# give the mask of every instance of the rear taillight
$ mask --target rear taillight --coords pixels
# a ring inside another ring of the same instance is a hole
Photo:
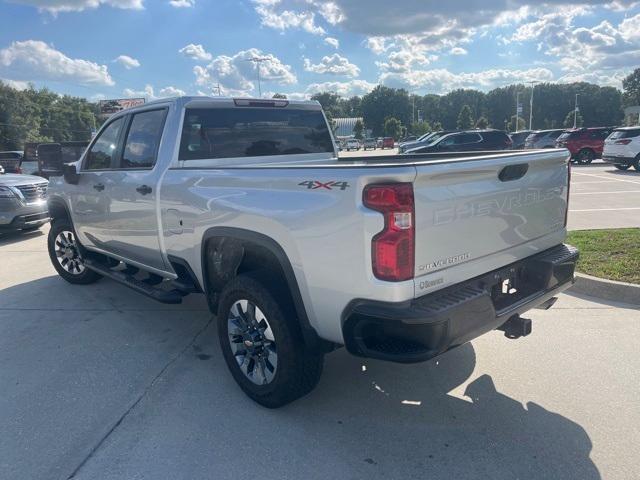
[[[630,139],[621,139],[623,140],[619,140],[615,141],[615,144],[618,145],[626,145],[630,143],[631,143],[632,140]]]
[[[414,200],[413,187],[411,183],[392,183],[390,184],[375,184],[365,187],[363,194],[363,202],[365,206],[384,215],[384,229],[375,235],[372,240],[372,266],[375,277],[381,280],[392,281],[402,281],[414,278],[415,240],[414,211]]]

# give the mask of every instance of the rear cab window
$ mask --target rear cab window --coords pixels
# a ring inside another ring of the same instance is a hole
[[[319,153],[334,153],[334,147],[332,138],[321,110],[306,109],[291,107],[280,108],[258,107],[218,107],[204,108],[186,108],[180,146],[179,160],[217,159]]]

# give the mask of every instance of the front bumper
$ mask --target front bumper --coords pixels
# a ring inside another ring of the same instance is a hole
[[[30,204],[24,205],[14,202],[9,209],[0,211],[0,231],[12,231],[27,228],[33,228],[46,224],[50,219],[46,202],[40,202],[37,204]]]
[[[602,157],[602,160],[607,163],[615,164],[620,165],[629,166],[633,165],[635,161],[635,157],[631,157],[613,156],[607,155]]]
[[[347,350],[354,355],[404,363],[410,363],[428,360],[501,326],[511,318],[550,301],[554,296],[573,285],[575,267],[578,257],[578,250],[568,245],[559,245],[550,249],[484,275],[407,302],[391,303],[362,300],[352,301],[345,311],[343,325],[343,334]],[[502,293],[505,279],[510,279],[517,292],[512,294]]]

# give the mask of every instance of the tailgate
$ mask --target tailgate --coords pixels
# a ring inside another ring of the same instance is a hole
[[[549,248],[548,244],[540,240],[555,232],[564,233],[568,190],[568,152],[564,150],[546,150],[542,151],[445,163],[416,165],[417,175],[414,185],[415,207],[415,267],[416,283],[445,286],[451,279],[443,272],[455,268],[459,278],[461,268],[471,279],[479,268],[486,272],[533,254],[539,249]],[[423,277],[434,282],[418,282],[418,277]],[[416,289],[424,293],[425,287]],[[475,263],[477,268],[468,268]]]

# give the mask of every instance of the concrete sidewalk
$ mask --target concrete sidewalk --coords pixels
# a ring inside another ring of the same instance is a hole
[[[234,479],[246,476],[274,479],[378,478],[627,479],[640,477],[636,459],[640,436],[639,382],[640,366],[636,340],[640,337],[640,311],[564,294],[552,310],[532,312],[533,334],[513,342],[494,332],[444,355],[437,361],[407,366],[357,359],[340,350],[327,356],[321,385],[308,396],[278,411],[265,410],[247,399],[232,380],[221,357],[212,320],[202,296],[191,296],[183,306],[160,305],[107,280],[85,287],[69,285],[55,275],[45,250],[44,234],[0,239],[0,420],[0,478],[51,479]]]

